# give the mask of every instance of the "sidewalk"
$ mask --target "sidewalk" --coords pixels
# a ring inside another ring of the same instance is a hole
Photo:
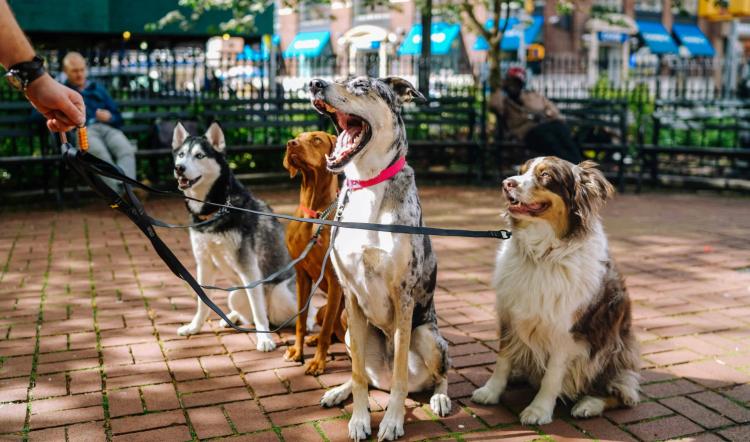
[[[176,336],[176,327],[191,320],[195,304],[186,286],[168,271],[146,240],[126,218],[96,203],[79,210],[4,213],[0,239],[0,440],[16,440],[27,434],[31,440],[178,440],[224,438],[253,441],[345,441],[351,400],[343,408],[323,409],[317,404],[325,389],[345,381],[351,368],[342,344],[336,344],[326,374],[316,378],[305,376],[301,366],[283,361],[284,344],[294,338],[291,329],[278,337],[279,348],[271,354],[256,352],[253,336],[218,329],[215,319],[199,335],[188,338]],[[604,215],[613,254],[627,278],[638,334],[643,344],[643,403],[633,409],[608,412],[604,417],[587,420],[571,419],[568,405],[558,404],[555,422],[542,427],[521,427],[517,415],[534,395],[524,384],[511,387],[499,406],[478,406],[469,400],[472,390],[487,380],[495,358],[494,294],[488,285],[498,241],[454,238],[433,238],[439,261],[437,307],[442,334],[451,342],[450,396],[454,401],[453,414],[440,420],[430,413],[427,394],[409,396],[405,440],[435,439],[472,441],[577,440],[647,441],[672,439],[750,441],[750,199],[713,195],[625,194],[611,202]],[[427,223],[434,227],[499,228],[499,195],[496,190],[455,187],[425,187],[421,195]],[[148,203],[149,212],[162,219],[182,222],[186,219],[181,201],[157,200]],[[186,231],[158,231],[189,268],[194,266]],[[290,213],[296,204],[296,191],[257,192],[279,212]],[[374,434],[387,402],[387,392],[370,391]],[[224,295],[216,295],[220,306],[225,307]]]

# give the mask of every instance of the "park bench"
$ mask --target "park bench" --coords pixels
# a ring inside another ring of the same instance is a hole
[[[163,174],[163,170],[172,170],[167,161],[171,152],[171,146],[160,141],[158,135],[159,124],[166,121],[172,121],[191,120],[195,118],[195,111],[193,101],[190,97],[156,97],[154,98],[146,98],[119,100],[118,105],[124,121],[121,129],[126,136],[139,147],[135,157],[148,163],[148,168],[137,167],[140,172],[147,171],[146,175],[153,181],[157,181]]]
[[[227,144],[227,153],[231,158],[230,162],[236,166],[235,171],[238,177],[244,180],[255,180],[272,181],[286,179],[288,175],[281,166],[287,141],[293,138],[301,132],[321,130],[332,131],[328,119],[320,115],[312,109],[308,99],[274,99],[204,99],[199,101],[197,105],[199,117],[202,127],[207,127],[212,121],[219,121],[224,132]]]
[[[750,176],[750,102],[738,100],[699,101],[695,100],[656,100],[651,124],[652,130],[650,137],[644,136],[644,141],[639,147],[640,165],[638,177],[638,188],[641,188],[644,175],[648,174],[651,183],[659,182],[661,175],[688,175],[700,178],[740,178]]]
[[[41,175],[45,177],[41,184],[45,195],[49,194],[51,189],[49,177],[60,159],[60,152],[52,146],[50,135],[41,118],[37,120],[32,117],[33,109],[27,101],[0,102],[0,164],[0,168],[8,172],[7,180],[12,182],[15,190],[38,188],[40,183],[36,182],[36,178]],[[34,168],[36,172],[28,169]],[[1,184],[4,178],[0,178]]]
[[[583,159],[592,159],[598,163],[609,179],[614,181],[620,192],[624,191],[625,179],[625,169],[631,161],[628,150],[628,109],[627,102],[623,100],[601,99],[584,99],[563,98],[554,100],[571,128],[574,141],[578,144],[583,152]]]
[[[409,105],[404,107],[403,117],[410,149],[409,162],[419,173],[419,177],[440,178],[458,177],[472,179],[480,179],[483,174],[483,165],[481,150],[482,143],[478,139],[480,131],[477,126],[479,119],[479,102],[473,97],[442,97],[433,99],[422,105]]]
[[[557,98],[552,100],[559,109],[570,129],[573,140],[580,147],[584,159],[592,159],[598,163],[608,178],[614,182],[620,191],[624,191],[625,177],[625,169],[629,163],[628,140],[628,114],[627,103],[622,100],[617,100],[590,98]],[[519,164],[537,154],[527,150],[522,142],[510,138],[501,124],[497,124],[495,161],[500,168]]]

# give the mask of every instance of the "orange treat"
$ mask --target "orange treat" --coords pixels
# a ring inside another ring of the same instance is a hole
[[[87,131],[86,127],[81,127],[78,134],[79,140],[79,148],[83,151],[87,151],[89,146],[88,145],[88,140]]]

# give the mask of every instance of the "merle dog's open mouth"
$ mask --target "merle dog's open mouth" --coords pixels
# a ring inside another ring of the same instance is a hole
[[[202,178],[202,175],[194,179],[189,179],[183,176],[181,176],[177,177],[178,184],[178,188],[181,190],[185,190],[190,188]]]
[[[371,137],[371,128],[367,121],[363,118],[356,115],[346,113],[335,108],[322,99],[315,99],[312,104],[320,113],[328,115],[333,122],[338,134],[337,142],[335,148],[331,154],[326,156],[327,165],[330,170],[339,169],[347,164],[369,141]]]

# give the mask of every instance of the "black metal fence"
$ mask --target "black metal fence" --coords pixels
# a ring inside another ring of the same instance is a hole
[[[246,178],[259,177],[265,180],[282,178],[279,167],[285,141],[302,131],[331,128],[308,107],[306,85],[312,77],[337,78],[349,75],[400,75],[416,83],[420,59],[396,56],[381,61],[374,53],[354,60],[329,55],[308,60],[267,57],[255,60],[232,57],[211,58],[197,48],[150,51],[82,51],[89,61],[91,77],[105,84],[119,103],[126,119],[125,134],[139,146],[139,174],[156,182],[169,180],[169,149],[157,135],[160,123],[176,120],[194,120],[203,127],[215,118],[223,122],[232,144],[231,159],[237,173]],[[615,62],[593,69],[582,59],[562,58],[529,65],[529,87],[545,94],[562,107],[585,154],[604,163],[619,180],[650,178],[656,184],[660,175],[671,174],[720,178],[746,178],[749,173],[747,153],[750,148],[749,105],[740,88],[727,88],[722,82],[726,67],[715,61],[670,62],[648,59],[626,68]],[[426,176],[469,177],[474,181],[501,175],[531,152],[514,149],[514,141],[497,137],[495,118],[487,109],[488,86],[468,66],[442,66],[435,61],[430,78],[430,104],[410,110],[407,116],[413,161]],[[51,194],[67,185],[57,159],[57,146],[40,123],[29,120],[30,108],[19,94],[0,85],[0,193],[41,189]],[[58,75],[62,53],[45,53],[52,73]]]

